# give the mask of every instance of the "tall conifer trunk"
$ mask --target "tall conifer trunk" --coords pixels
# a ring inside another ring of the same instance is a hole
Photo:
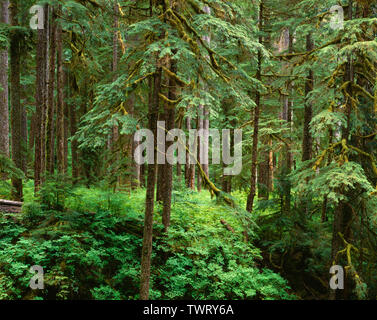
[[[65,122],[64,117],[64,81],[63,58],[62,28],[60,23],[57,28],[56,42],[57,46],[56,48],[57,52],[57,106],[56,110],[57,122],[56,126],[57,148],[57,164],[58,172],[61,174],[65,173],[65,157],[64,153],[65,147],[64,141],[65,137],[64,122]]]
[[[310,69],[308,74],[308,78],[305,83],[305,100],[304,123],[303,133],[302,154],[302,161],[306,161],[312,159],[312,155],[313,141],[310,130],[310,123],[312,119],[312,114],[313,114],[311,101],[310,103],[308,96],[314,87],[314,74],[312,69]],[[306,48],[307,52],[308,52],[314,49],[313,41],[312,39],[312,35],[308,33],[306,40]]]
[[[146,196],[146,204],[144,224],[143,243],[142,249],[141,270],[140,297],[141,300],[148,300],[149,296],[150,270],[152,249],[153,227],[154,199],[156,179],[156,153],[154,150],[154,164],[149,163],[148,166],[147,187]],[[149,129],[154,133],[154,145],[157,146],[157,125],[159,105],[159,95],[161,88],[161,68],[158,68],[153,79],[153,93],[151,101],[149,103]]]
[[[47,72],[47,37],[48,29],[46,31],[48,15],[48,7],[47,4],[44,8],[44,28],[36,30],[38,39],[37,43],[36,62],[36,108],[35,129],[37,133],[35,137],[34,175],[34,180],[35,192],[38,191],[42,182],[42,176],[44,173],[44,167],[45,163],[44,159],[45,153],[45,115],[47,100],[47,76],[46,78]]]
[[[51,11],[50,38],[49,65],[48,99],[47,114],[46,139],[46,171],[53,175],[54,171],[55,139],[55,122],[54,118],[55,114],[54,91],[55,87],[55,77],[56,55],[56,13],[54,8],[52,6]]]
[[[10,37],[10,72],[11,94],[11,125],[12,159],[18,169],[22,169],[22,125],[22,110],[20,98],[21,91],[20,78],[20,59],[21,53],[20,42],[21,36],[18,30],[12,30]],[[12,192],[12,198],[17,201],[22,201],[23,197],[23,189],[22,180],[18,178],[12,178],[12,185],[14,189]],[[12,26],[18,26],[18,21],[17,17],[18,13],[18,0],[13,0],[10,7],[11,23]]]
[[[259,120],[261,104],[261,96],[259,90],[257,90],[255,100],[256,105],[254,109],[253,119],[254,125],[253,138],[252,153],[251,176],[251,186],[249,196],[248,195],[246,210],[251,213],[253,209],[254,199],[256,194],[257,178],[257,165],[258,153],[259,131]],[[256,79],[261,81],[262,56],[260,49],[258,52],[258,61]],[[259,30],[262,30],[263,24],[263,3],[262,0],[260,4],[259,15]],[[262,36],[259,37],[259,42],[262,43]]]
[[[332,238],[331,261],[331,265],[336,265],[339,263],[338,256],[338,252],[342,249],[343,241],[339,234],[342,234],[347,243],[351,243],[351,231],[352,209],[349,203],[345,201],[339,201],[335,208],[334,212],[333,233]],[[346,93],[344,94],[345,106],[346,125],[342,129],[342,135],[341,139],[346,141],[347,145],[350,141],[351,127],[352,102],[350,97],[353,97],[352,85],[354,81],[354,74],[353,61],[350,55],[345,65],[344,81],[349,83],[346,89]],[[346,299],[349,292],[348,288],[341,292],[334,290],[330,290],[330,299],[337,299],[341,297]],[[347,12],[347,20],[353,20],[352,7],[353,0],[350,0]],[[351,198],[352,196],[349,191],[345,196]],[[340,193],[344,193],[344,190],[339,190]],[[345,283],[345,288],[348,286]]]
[[[163,216],[162,218],[164,226],[164,231],[167,232],[170,225],[171,205],[172,194],[173,182],[173,165],[166,161],[165,165],[165,181],[163,191]],[[166,130],[168,131],[174,129],[175,119],[175,105],[166,104]],[[176,84],[174,79],[169,79],[169,91],[168,98],[173,101],[177,99]],[[171,72],[176,73],[177,69],[176,62],[171,60]],[[174,143],[170,141],[166,141],[166,151]]]
[[[0,153],[8,157],[9,157],[9,115],[8,78],[8,48],[4,48],[0,50]],[[0,2],[0,23],[9,24],[9,1],[5,0]]]
[[[150,92],[149,96],[148,117],[148,122],[149,128],[152,132],[154,137],[154,144],[153,155],[154,163],[148,163],[147,185],[146,196],[146,201],[144,223],[143,240],[141,256],[141,268],[140,291],[140,300],[148,300],[149,296],[151,265],[152,246],[153,234],[153,226],[154,204],[157,166],[156,162],[157,158],[156,148],[157,144],[157,125],[160,99],[159,95],[161,91],[162,68],[159,65],[160,62],[156,55],[156,70],[153,76],[153,79],[150,79],[149,84]],[[150,17],[153,17],[153,5],[159,5],[154,3],[150,0]]]

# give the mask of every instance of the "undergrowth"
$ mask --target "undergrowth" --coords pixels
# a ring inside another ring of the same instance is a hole
[[[141,189],[130,194],[112,193],[99,189],[77,188],[62,197],[48,182],[39,195],[43,204],[27,195],[22,214],[16,215],[0,213],[0,299],[138,299],[145,191]],[[168,235],[164,235],[161,220],[161,207],[157,205],[155,214],[154,243],[152,261],[150,299],[293,299],[286,281],[278,274],[264,267],[260,250],[251,243],[243,242],[242,227],[237,211],[217,203],[206,193],[175,192],[173,196],[171,226]],[[29,283],[32,275],[29,270],[34,264],[44,267],[44,290],[30,290]],[[225,220],[233,232],[224,227],[220,220]],[[60,198],[54,202],[54,195]]]

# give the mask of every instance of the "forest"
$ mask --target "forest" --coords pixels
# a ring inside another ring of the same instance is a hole
[[[376,300],[377,294],[377,0],[367,0],[0,0],[0,300]]]

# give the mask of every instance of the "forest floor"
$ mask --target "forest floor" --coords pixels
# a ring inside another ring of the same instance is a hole
[[[90,189],[79,187],[64,195],[64,206],[55,206],[59,201],[59,191],[46,187],[43,192],[49,206],[41,206],[32,195],[32,181],[25,186],[25,201],[22,213],[9,220],[10,214],[0,213],[0,299],[137,299],[145,196],[145,190],[134,191],[130,194],[107,192],[99,188]],[[251,240],[246,244],[243,238],[243,225],[240,212],[218,202],[206,191],[199,193],[185,190],[173,192],[171,226],[168,235],[164,234],[161,219],[162,208],[158,203],[155,210],[154,245],[152,263],[152,278],[151,299],[325,299],[324,281],[320,275],[321,261],[317,260],[314,266],[309,264],[317,259],[316,252],[324,248],[321,240],[315,248],[309,232],[304,242],[297,234],[287,234],[281,226],[282,222],[271,208],[263,210],[256,207],[254,226],[250,232]],[[28,288],[29,275],[28,271],[31,265],[42,265],[45,269],[46,289],[38,294]],[[234,197],[243,205],[246,198],[243,193],[235,193]]]

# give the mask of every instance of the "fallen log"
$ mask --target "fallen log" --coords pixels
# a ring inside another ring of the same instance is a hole
[[[22,202],[12,201],[8,200],[0,199],[0,211],[8,213],[20,213],[23,204]]]
[[[224,220],[222,218],[220,221],[223,226],[229,231],[233,233],[235,233],[234,229]]]

